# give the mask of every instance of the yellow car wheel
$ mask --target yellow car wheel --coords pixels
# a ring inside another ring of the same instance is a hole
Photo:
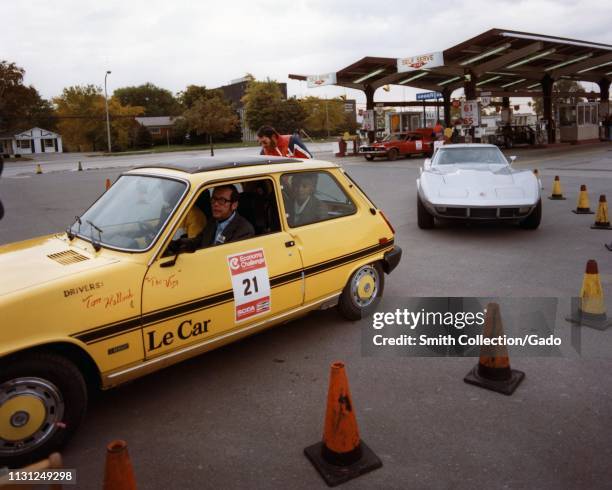
[[[83,376],[73,363],[59,356],[48,353],[40,353],[16,359],[0,367],[0,466],[6,465],[15,468],[45,457],[64,443],[76,428],[82,419],[87,401],[87,393]]]
[[[381,267],[378,263],[363,265],[353,273],[344,289],[339,301],[339,312],[346,318],[350,320],[358,320],[372,313],[379,301],[384,289],[384,275]]]

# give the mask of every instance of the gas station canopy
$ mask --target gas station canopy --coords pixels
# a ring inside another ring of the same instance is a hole
[[[529,97],[542,95],[542,79],[551,80],[568,79],[599,83],[607,81],[608,85],[612,76],[612,45],[499,29],[492,29],[441,52],[442,65],[430,68],[416,69],[405,72],[398,72],[398,62],[397,58],[365,57],[335,73],[335,85],[372,92],[381,86],[394,84],[408,86],[450,94],[453,90],[464,87],[468,90],[491,92],[491,96],[525,96]],[[306,75],[289,75],[290,79],[307,80]]]

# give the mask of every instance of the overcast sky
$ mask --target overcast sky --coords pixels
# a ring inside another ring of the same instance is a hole
[[[33,84],[45,98],[59,95],[64,87],[91,83],[102,86],[106,69],[113,70],[107,81],[109,92],[119,87],[150,82],[177,93],[191,83],[213,88],[225,84],[250,72],[259,80],[268,77],[288,84],[289,95],[349,96],[365,102],[362,92],[334,87],[307,89],[305,82],[288,81],[288,73],[317,74],[336,71],[366,56],[404,57],[445,49],[484,31],[496,27],[612,44],[612,2],[604,0],[531,0],[527,1],[479,0],[462,1],[442,0],[426,2],[398,1],[376,2],[357,0],[300,1],[284,2],[268,0],[198,2],[178,0],[109,0],[93,2],[85,0],[2,1],[2,26],[0,30],[0,58],[15,62],[26,70],[26,83]],[[414,90],[397,87],[389,93],[378,90],[376,100],[414,99]]]

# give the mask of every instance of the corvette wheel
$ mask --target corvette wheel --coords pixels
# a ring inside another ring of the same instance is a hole
[[[61,357],[52,354],[40,353],[18,359],[0,368],[0,466],[6,465],[15,468],[43,458],[64,444],[75,430],[83,418],[87,401],[87,393],[84,378],[73,363]]]
[[[417,223],[419,228],[424,229],[430,229],[434,228],[435,223],[434,221],[434,217],[426,208],[422,202],[420,196],[417,195]]]
[[[532,230],[537,229],[541,222],[542,208],[542,204],[540,199],[534,209],[525,219],[520,222],[520,226],[525,229]]]
[[[358,320],[369,315],[376,307],[383,293],[384,287],[384,275],[381,266],[377,263],[362,266],[354,272],[346,285],[340,298],[338,307],[341,314],[348,320]]]

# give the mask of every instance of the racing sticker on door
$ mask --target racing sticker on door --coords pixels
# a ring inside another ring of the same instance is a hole
[[[416,150],[422,150],[422,142],[421,140],[417,140],[416,142],[415,140]]]
[[[269,274],[263,249],[256,249],[227,257],[232,283],[235,305],[235,321],[240,322],[250,318],[270,311],[271,307]]]

